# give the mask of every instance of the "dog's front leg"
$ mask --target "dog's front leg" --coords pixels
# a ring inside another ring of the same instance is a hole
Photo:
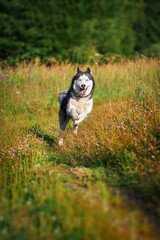
[[[77,109],[72,109],[72,120],[74,121],[79,120],[79,115],[76,110]]]
[[[70,116],[73,121],[79,120],[79,115],[76,110],[77,109],[72,108],[72,109],[67,110],[67,115]]]
[[[87,116],[89,114],[83,113],[82,113],[78,115],[80,117],[74,121],[75,126],[76,125],[79,125]]]

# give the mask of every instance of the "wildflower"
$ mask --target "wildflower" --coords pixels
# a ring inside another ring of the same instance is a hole
[[[57,229],[56,228],[54,232],[56,233],[54,234],[57,234],[59,233],[59,228],[58,228]]]
[[[7,233],[7,229],[5,227],[2,231],[2,234],[6,234]]]
[[[152,158],[154,159],[155,157],[153,154]]]
[[[56,221],[56,217],[55,216],[51,216],[53,217],[51,218],[54,223]]]
[[[0,79],[2,79],[2,80],[6,78],[6,77],[9,78],[9,74],[2,74],[0,75]]]
[[[27,206],[30,206],[31,205],[31,201],[29,199],[26,203]]]
[[[28,192],[27,188],[24,188],[24,193],[27,193]]]

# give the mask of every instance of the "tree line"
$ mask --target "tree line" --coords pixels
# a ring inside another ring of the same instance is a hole
[[[52,57],[65,59],[69,59],[74,62],[75,61],[87,60],[91,55],[98,55],[102,56],[115,54],[129,56],[139,53],[150,54],[156,55],[160,54],[160,6],[159,1],[155,0],[94,0],[90,1],[86,0],[39,0],[35,1],[31,0],[0,0],[0,59],[9,59],[22,58],[30,59],[38,56],[45,61]]]

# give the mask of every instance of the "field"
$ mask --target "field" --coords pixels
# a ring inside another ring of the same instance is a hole
[[[143,58],[135,61],[126,60],[119,63],[109,63],[105,65],[94,64],[91,68],[96,84],[94,96],[94,106],[90,115],[79,127],[78,135],[73,135],[72,130],[73,125],[71,121],[64,134],[64,145],[60,147],[58,143],[59,124],[58,119],[59,106],[58,101],[58,92],[69,88],[71,80],[75,73],[77,65],[68,63],[55,63],[50,66],[40,64],[38,59],[29,63],[22,62],[16,67],[2,66],[0,71],[1,105],[1,113],[0,178],[0,239],[42,239],[46,240],[63,239],[87,240],[91,239],[120,240],[145,240],[158,239],[159,234],[160,214],[160,113],[159,91],[160,70],[159,59],[147,59]],[[88,65],[79,66],[85,71]]]

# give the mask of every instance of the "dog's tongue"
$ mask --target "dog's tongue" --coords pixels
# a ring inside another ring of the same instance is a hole
[[[79,93],[82,94],[86,93],[85,92],[85,89],[80,89]]]

